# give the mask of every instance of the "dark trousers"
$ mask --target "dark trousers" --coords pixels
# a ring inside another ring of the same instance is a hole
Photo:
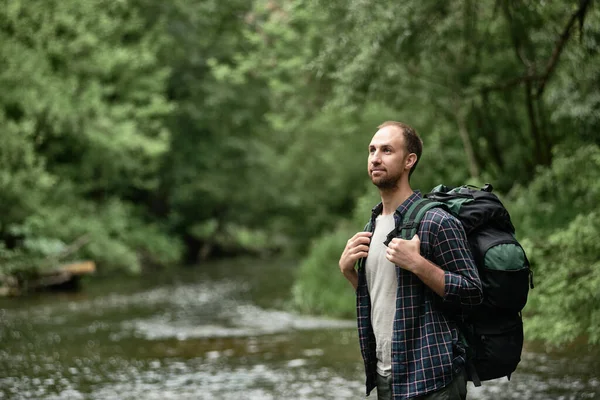
[[[464,371],[457,375],[456,375],[448,386],[434,392],[429,393],[425,395],[414,398],[416,400],[465,400],[467,395],[466,380],[466,375]],[[391,376],[385,377],[377,374],[377,396],[378,400],[392,400],[392,387]]]

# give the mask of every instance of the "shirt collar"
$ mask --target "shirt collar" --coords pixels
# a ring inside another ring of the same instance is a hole
[[[411,205],[416,201],[422,197],[420,190],[415,190],[403,203],[399,205],[395,212],[398,216],[403,217],[403,216]],[[382,212],[383,208],[383,204],[381,202],[372,208],[372,218],[375,219]]]

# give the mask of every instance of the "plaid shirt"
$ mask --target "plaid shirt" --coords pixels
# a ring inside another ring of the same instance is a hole
[[[426,286],[417,276],[401,268],[396,268],[398,287],[396,298],[396,311],[393,323],[392,346],[392,381],[393,399],[404,399],[424,395],[447,386],[453,378],[465,365],[465,349],[459,338],[459,333],[455,322],[442,312],[442,308],[449,305],[470,306],[479,304],[482,299],[481,282],[461,223],[449,213],[438,208],[427,211],[419,226],[417,233],[421,241],[421,255],[445,270],[445,291],[443,299]],[[358,262],[357,313],[360,346],[365,365],[367,397],[376,385],[376,345],[371,319],[371,303],[365,273],[366,258]],[[399,206],[394,215],[396,225],[400,224],[404,215],[412,203],[421,197],[420,192],[415,192]],[[365,229],[374,232],[375,220],[382,210],[382,203],[372,209],[371,220]]]

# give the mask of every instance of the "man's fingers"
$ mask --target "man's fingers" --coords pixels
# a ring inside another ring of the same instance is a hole
[[[347,241],[346,247],[342,255],[342,258],[348,258],[352,263],[356,262],[359,258],[367,257],[369,249],[370,238],[372,234],[369,232],[359,232]]]
[[[351,248],[359,245],[364,244],[366,245],[370,243],[370,237],[364,236],[356,236],[354,237],[348,241],[347,247]]]
[[[365,245],[361,245],[359,246],[358,246],[353,249],[354,253],[361,252],[368,252],[369,248],[369,247]]]
[[[351,258],[355,261],[356,261],[361,258],[367,257],[368,256],[368,252],[366,251],[361,251],[356,253],[355,253],[351,255]]]
[[[354,256],[359,253],[368,253],[369,249],[370,248],[366,245],[362,245],[358,246],[349,248],[346,250],[346,254],[349,256]]]
[[[370,232],[357,232],[353,237],[348,240],[348,242],[356,241],[357,240],[366,238],[369,239],[372,235],[372,233]]]
[[[354,246],[364,245],[368,245],[369,244],[371,239],[367,237],[360,237],[356,239],[355,240],[353,243]]]
[[[400,241],[404,239],[396,238],[395,238],[391,240],[387,247],[390,248],[395,248]]]

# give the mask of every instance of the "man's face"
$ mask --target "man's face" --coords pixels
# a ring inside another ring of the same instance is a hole
[[[408,153],[405,148],[404,141],[404,136],[400,128],[393,126],[387,126],[377,131],[373,137],[369,145],[368,170],[369,175],[374,185],[381,189],[390,189],[397,186],[402,175],[409,172],[405,168]]]

